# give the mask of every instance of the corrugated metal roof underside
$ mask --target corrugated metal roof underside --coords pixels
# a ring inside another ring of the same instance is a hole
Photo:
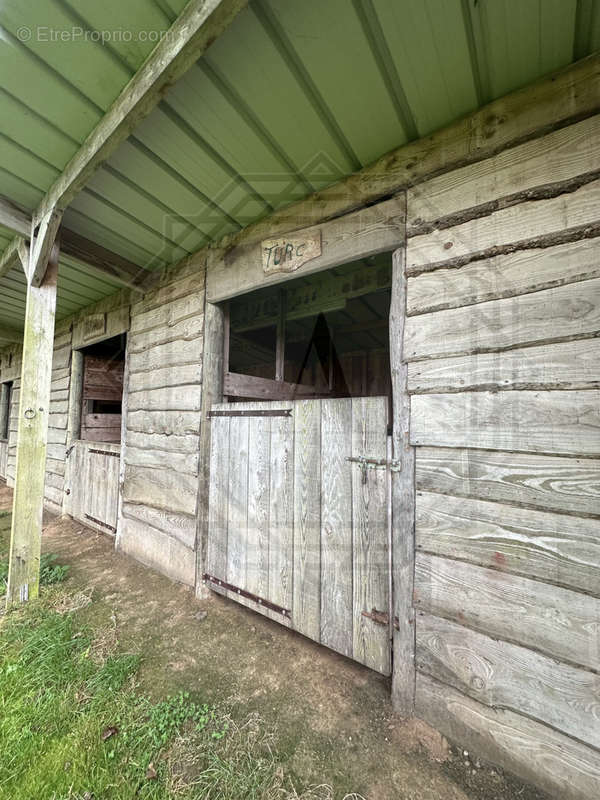
[[[488,102],[600,48],[600,0],[311,0],[252,0],[248,8],[99,171],[65,214],[65,225],[142,266],[155,269],[363,167],[391,149],[432,132]],[[59,0],[5,0],[0,8],[0,69],[5,77],[0,95],[0,192],[32,210],[152,47],[152,43],[139,41],[139,31],[164,31],[183,7],[183,0],[138,0],[131,1]],[[59,317],[115,291],[116,286],[63,259],[61,263]],[[133,31],[133,41],[112,41],[18,42],[21,26]],[[24,306],[24,284],[17,269],[0,281],[0,296],[7,297],[6,324],[16,324]]]

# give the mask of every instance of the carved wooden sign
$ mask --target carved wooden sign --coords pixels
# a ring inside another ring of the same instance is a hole
[[[287,273],[294,272],[307,262],[321,255],[322,250],[321,241],[321,230],[315,232],[296,237],[292,236],[276,239],[265,240],[261,243],[263,271],[266,275],[283,272]]]
[[[83,323],[83,337],[84,341],[103,335],[106,329],[106,314],[101,313],[99,314],[94,314],[84,318]]]

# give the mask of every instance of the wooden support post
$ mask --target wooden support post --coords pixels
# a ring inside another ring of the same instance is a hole
[[[401,462],[401,470],[392,474],[393,530],[392,557],[393,567],[394,614],[398,619],[398,629],[394,632],[393,647],[392,701],[394,709],[405,718],[412,716],[414,712],[416,671],[415,666],[415,621],[413,596],[415,545],[414,538],[415,508],[415,453],[409,442],[410,410],[410,398],[407,392],[407,366],[402,359],[406,303],[405,247],[394,252],[390,316],[390,352],[393,401],[393,458]]]
[[[205,318],[203,368],[199,463],[199,486],[197,508],[196,563],[196,595],[201,598],[208,596],[209,592],[204,583],[203,576],[206,571],[206,562],[208,535],[208,520],[211,436],[211,424],[209,415],[212,405],[223,401],[223,377],[224,367],[228,362],[228,349],[229,329],[227,312],[221,307],[205,301]]]
[[[36,597],[38,593],[47,441],[58,270],[58,245],[54,245],[39,288],[28,282],[23,348],[16,459],[16,474],[13,505],[7,600],[7,606]]]

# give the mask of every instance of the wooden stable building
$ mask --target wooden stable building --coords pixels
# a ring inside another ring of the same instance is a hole
[[[436,2],[436,23],[426,24],[425,4],[380,2],[246,2],[192,2],[171,22],[175,37],[150,48],[80,146],[46,139],[37,149],[38,162],[64,152],[63,168],[37,176],[27,140],[0,149],[0,166],[7,177],[0,214],[5,249],[0,262],[0,473],[15,490],[8,602],[27,600],[36,591],[42,504],[115,538],[115,547],[203,594],[216,591],[390,678],[397,712],[422,718],[453,741],[561,798],[598,798],[600,778],[600,57],[588,54],[600,45],[598,4],[565,4],[556,18],[542,8],[499,26],[490,3]],[[522,50],[509,66],[491,32]],[[308,31],[328,26],[334,14],[341,22],[328,39],[311,40]],[[546,34],[552,45],[531,65],[527,51]],[[330,66],[342,38],[352,46]],[[415,26],[412,45],[401,32],[403,23]]]

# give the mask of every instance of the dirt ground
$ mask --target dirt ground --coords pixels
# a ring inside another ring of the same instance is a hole
[[[157,697],[184,689],[199,695],[205,702],[225,704],[241,715],[257,711],[268,726],[276,729],[276,751],[284,765],[301,785],[328,783],[334,787],[336,800],[354,792],[370,800],[541,800],[546,796],[488,766],[480,765],[475,756],[452,747],[424,724],[403,724],[394,717],[389,700],[389,681],[365,668],[318,645],[229,600],[213,594],[209,600],[197,601],[193,592],[113,550],[113,540],[71,520],[46,516],[42,550],[58,554],[61,563],[71,564],[69,583],[75,588],[94,591],[89,613],[109,618],[114,614],[121,647],[145,654],[141,674],[142,688]],[[12,492],[0,483],[0,510],[10,508]]]

